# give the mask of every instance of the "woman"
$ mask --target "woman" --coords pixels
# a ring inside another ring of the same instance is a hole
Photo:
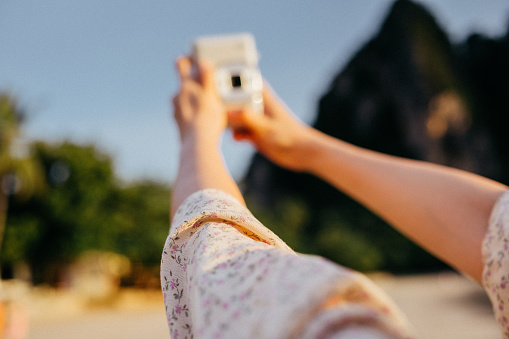
[[[297,121],[265,85],[264,93],[265,115],[256,115],[246,111],[226,112],[215,90],[213,68],[205,63],[199,64],[198,77],[193,79],[190,58],[181,58],[176,62],[182,88],[173,101],[182,144],[179,170],[173,191],[172,210],[173,223],[163,252],[161,280],[172,338],[191,336],[237,338],[329,337],[334,338],[403,338],[414,337],[405,319],[389,299],[362,275],[317,257],[296,254],[252,216],[246,208],[241,193],[224,166],[219,148],[221,136],[228,123],[233,127],[236,140],[249,140],[264,155],[279,165],[297,171],[304,171],[320,177],[373,210],[408,237],[475,280],[483,283],[493,301],[499,322],[504,330],[507,321],[502,304],[496,304],[496,300],[509,299],[504,295],[506,263],[498,252],[506,253],[504,225],[509,224],[507,186],[467,173],[435,165],[392,157],[359,148],[328,136]],[[499,200],[489,228],[488,218]],[[484,240],[484,259],[480,252]]]

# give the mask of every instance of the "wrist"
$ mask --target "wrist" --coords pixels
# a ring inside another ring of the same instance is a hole
[[[301,136],[295,147],[297,151],[295,152],[296,156],[296,160],[300,165],[300,171],[315,175],[317,167],[321,166],[320,163],[322,157],[327,157],[328,156],[323,154],[326,152],[328,141],[331,137],[316,129],[311,127],[307,127],[305,132],[300,134]]]
[[[186,133],[181,135],[181,143],[182,147],[207,146],[205,145],[212,146],[219,146],[221,141],[222,133],[220,132],[214,132],[209,130],[205,130],[200,132],[196,131],[190,131]]]

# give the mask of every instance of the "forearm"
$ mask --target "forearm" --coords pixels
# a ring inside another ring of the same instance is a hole
[[[184,141],[181,148],[180,161],[177,177],[173,189],[171,207],[171,216],[172,218],[179,206],[188,196],[197,191],[209,188],[220,189],[232,195],[245,205],[243,198],[237,185],[229,173],[224,163],[218,144],[206,138],[201,139],[197,138]]]
[[[309,159],[307,171],[323,179],[352,197],[376,213],[408,237],[448,263],[479,281],[482,273],[481,246],[491,210],[496,200],[507,187],[473,174],[432,164],[398,158],[362,149],[314,131],[311,137],[306,138],[303,151]]]

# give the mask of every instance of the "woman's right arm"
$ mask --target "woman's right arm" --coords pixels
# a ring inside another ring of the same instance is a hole
[[[490,213],[496,200],[508,188],[504,185],[470,173],[434,164],[395,157],[360,148],[324,134],[296,120],[270,90],[266,89],[264,95],[265,105],[265,115],[257,115],[246,112],[230,112],[230,122],[235,130],[234,136],[240,140],[249,140],[269,159],[283,167],[316,175],[366,206],[408,237],[441,259],[480,282],[482,270],[481,244],[487,227]]]

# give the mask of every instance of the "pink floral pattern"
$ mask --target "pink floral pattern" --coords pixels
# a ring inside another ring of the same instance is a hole
[[[161,282],[171,338],[310,338],[327,337],[347,331],[349,336],[359,337],[369,333],[371,338],[413,338],[411,328],[401,313],[383,292],[361,274],[332,263],[320,257],[298,254],[293,251],[279,238],[255,219],[249,211],[230,195],[218,190],[203,190],[192,195],[180,206],[173,221],[163,252],[161,266]]]
[[[484,239],[483,246],[484,271],[483,272],[483,286],[490,298],[497,321],[505,338],[509,338],[509,239],[509,191],[507,191],[498,200],[491,214],[489,225]]]

